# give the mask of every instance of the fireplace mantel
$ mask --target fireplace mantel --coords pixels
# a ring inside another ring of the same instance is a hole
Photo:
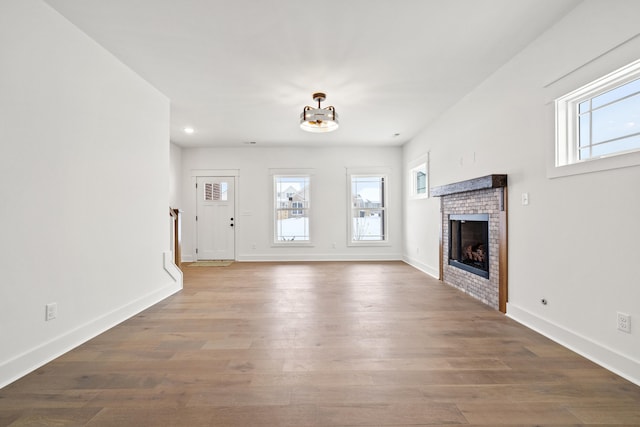
[[[472,191],[495,188],[507,187],[507,175],[499,174],[493,174],[460,182],[430,188],[430,192],[431,196],[438,197],[465,192]]]

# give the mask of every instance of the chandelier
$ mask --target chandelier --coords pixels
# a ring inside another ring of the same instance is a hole
[[[326,100],[326,94],[318,92],[313,94],[313,100],[318,102],[317,108],[305,106],[300,116],[300,126],[303,130],[316,133],[325,132],[330,132],[335,130],[339,127],[338,115],[333,106],[323,108],[322,109],[320,103]]]

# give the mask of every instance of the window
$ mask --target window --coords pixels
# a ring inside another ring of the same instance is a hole
[[[407,182],[408,196],[409,199],[421,199],[430,197],[428,188],[429,184],[428,179],[428,162],[429,154],[427,153],[418,157],[407,163],[406,169],[408,170]]]
[[[349,244],[369,244],[387,241],[386,194],[386,183],[387,179],[385,175],[370,174],[372,175],[349,174],[350,192],[349,235]]]
[[[640,151],[640,60],[629,65],[576,90],[556,100],[556,157],[555,166],[558,167],[596,160],[600,160],[613,156]]]
[[[223,182],[219,183],[205,183],[204,186],[204,193],[203,193],[205,201],[228,201],[227,197],[228,186],[227,182]]]
[[[310,193],[310,175],[274,175],[274,204],[275,208],[274,217],[274,239],[275,243],[291,244],[300,243],[309,243],[310,239],[309,229]]]
[[[427,162],[423,162],[410,169],[409,174],[409,184],[410,198],[415,198],[415,199],[428,197],[428,187],[427,166]]]

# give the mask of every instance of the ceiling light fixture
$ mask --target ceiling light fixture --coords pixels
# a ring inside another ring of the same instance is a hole
[[[195,133],[195,129],[191,127],[186,127],[183,129],[185,133],[190,134],[191,134]]]
[[[335,130],[339,127],[338,115],[333,106],[321,108],[320,103],[326,99],[326,94],[318,92],[313,94],[313,100],[318,102],[318,107],[316,108],[308,106],[305,106],[300,116],[300,126],[303,130],[316,133],[325,132],[330,132]]]

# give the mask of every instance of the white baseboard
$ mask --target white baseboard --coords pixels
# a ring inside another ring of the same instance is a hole
[[[235,261],[244,262],[268,262],[311,261],[402,261],[402,256],[399,254],[359,254],[339,255],[329,253],[325,254],[262,254],[238,255]]]
[[[0,365],[0,389],[78,346],[175,293],[182,289],[182,281],[180,281],[163,287],[89,322],[50,340],[1,364]]]
[[[403,259],[404,262],[436,279],[440,278],[439,277],[439,268],[436,269],[429,265],[425,264],[410,257],[404,256]]]
[[[534,314],[511,303],[507,303],[507,316],[535,331],[560,344],[620,376],[640,386],[640,362],[618,352],[592,340],[556,325]]]

